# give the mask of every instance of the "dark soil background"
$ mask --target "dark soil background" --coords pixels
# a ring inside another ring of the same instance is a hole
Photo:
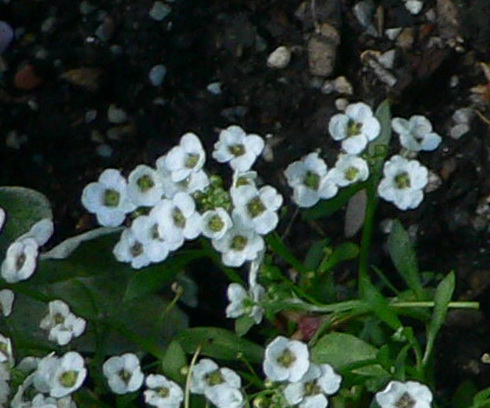
[[[490,62],[490,3],[486,0],[425,0],[420,14],[412,15],[401,0],[356,1],[346,0],[180,0],[160,2],[172,11],[159,22],[150,16],[153,0],[75,1],[57,0],[0,0],[0,19],[14,27],[16,37],[0,57],[0,185],[23,185],[43,192],[54,205],[57,241],[96,226],[94,218],[86,213],[79,202],[83,186],[96,179],[103,168],[114,167],[129,173],[138,163],[152,164],[188,131],[197,133],[210,153],[220,129],[236,123],[248,131],[267,136],[268,151],[257,167],[263,179],[289,195],[282,173],[289,163],[319,147],[333,165],[339,147],[326,135],[327,124],[338,103],[364,101],[373,106],[390,97],[394,116],[426,115],[444,140],[437,152],[421,154],[420,160],[434,171],[434,187],[418,210],[401,213],[389,204],[381,204],[378,222],[399,216],[415,238],[422,269],[446,273],[454,269],[458,275],[459,299],[482,301],[482,313],[452,312],[439,345],[439,375],[442,388],[450,389],[465,379],[472,379],[482,386],[490,386],[490,369],[479,361],[482,354],[490,350],[490,171],[490,111],[490,69],[486,76],[484,62]],[[300,255],[322,231],[335,242],[342,241],[343,217],[338,216],[316,225],[301,224],[300,216],[293,221],[287,239]],[[471,112],[468,132],[459,137],[451,136],[455,110],[468,107]],[[268,56],[279,46],[289,47],[292,60],[281,70],[267,65]],[[324,82],[344,75],[354,91],[338,90],[327,94]],[[161,86],[153,86],[147,77],[153,65],[164,64],[167,71]],[[119,123],[110,123],[107,113],[111,104],[125,111],[127,118]],[[381,246],[385,237],[379,228],[377,252],[372,254],[390,270]],[[395,61],[386,67],[376,58],[394,49]],[[400,28],[399,36],[391,40],[384,30]],[[220,83],[221,93],[210,92],[208,84]],[[319,59],[323,72],[319,73],[312,57]],[[367,11],[359,18],[359,7]]]

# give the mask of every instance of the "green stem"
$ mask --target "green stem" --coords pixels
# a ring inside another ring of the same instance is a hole
[[[397,302],[399,301],[391,301],[390,306],[401,308],[412,308],[416,307],[423,308],[431,308],[435,306],[435,301],[421,301],[407,302],[403,301]],[[456,301],[452,302],[449,302],[448,306],[449,308],[470,309],[479,309],[479,302],[471,301]]]

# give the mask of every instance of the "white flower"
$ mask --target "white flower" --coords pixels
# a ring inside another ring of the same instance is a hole
[[[15,295],[13,291],[9,289],[2,289],[4,290],[0,290],[0,309],[3,316],[8,317],[11,313]]]
[[[238,126],[232,125],[220,132],[219,141],[214,145],[213,158],[222,163],[229,162],[232,169],[241,172],[246,172],[252,167],[258,155],[262,153],[265,145],[264,141],[260,136],[253,134],[247,135],[243,129]]]
[[[27,238],[31,238],[35,240],[40,247],[46,243],[51,237],[54,231],[53,221],[49,218],[45,218],[37,222],[32,226],[28,232],[19,237],[16,241],[20,241]]]
[[[130,174],[128,178],[128,197],[135,206],[153,206],[162,198],[163,192],[163,185],[160,174],[157,170],[145,165],[138,165]]]
[[[328,364],[318,365],[310,362],[310,367],[300,381],[288,384],[284,390],[284,395],[289,404],[294,405],[299,404],[299,408],[326,408],[328,404],[327,395],[331,395],[338,391],[341,381],[341,376],[335,373],[332,367]]]
[[[166,168],[171,172],[171,178],[173,182],[179,182],[185,179],[191,175],[191,173],[195,173],[202,169],[204,164],[206,155],[200,140],[194,133],[187,133],[181,137],[180,144],[169,151],[166,156],[165,162]]]
[[[0,334],[0,363],[8,363],[9,365],[13,365],[14,363],[14,359],[11,341],[10,338],[8,338]]]
[[[394,118],[392,121],[392,129],[399,134],[401,145],[408,150],[417,152],[422,150],[425,151],[431,151],[436,149],[440,144],[442,139],[437,133],[432,132],[432,125],[426,117],[419,115],[414,115],[408,120],[401,118]]]
[[[275,381],[285,381],[296,382],[300,380],[307,371],[310,365],[309,358],[309,352],[306,344],[295,340],[290,340],[284,337],[280,336],[274,339],[267,347],[265,351],[265,358],[263,364],[263,368],[268,380]]]
[[[29,408],[76,408],[76,405],[69,395],[60,399],[56,399],[51,397],[47,397],[42,394],[37,394],[32,401],[32,405],[29,406]]]
[[[300,160],[290,164],[284,173],[288,182],[289,186],[293,188],[293,201],[300,207],[308,208],[314,206],[321,198],[326,199],[333,197],[337,194],[338,188],[327,173],[327,166],[323,160],[319,157],[318,153],[314,152],[307,155]]]
[[[213,361],[209,359],[201,359],[193,368],[191,377],[190,390],[196,394],[204,394],[206,398],[219,408],[237,408],[242,406],[244,402],[243,396],[240,390],[241,386],[241,379],[233,370],[226,368],[221,368]]]
[[[342,141],[342,147],[348,154],[359,154],[365,149],[368,143],[378,137],[380,133],[380,125],[378,121],[374,116],[370,107],[363,103],[350,104],[345,110],[345,113],[340,113],[333,116],[330,120],[328,128],[329,132],[334,140],[338,141]]]
[[[395,381],[391,381],[383,391],[377,393],[375,397],[377,402],[381,408],[397,408],[401,407],[420,408],[430,408],[433,397],[429,388],[423,384],[413,381],[403,382]]]
[[[383,171],[384,177],[381,181],[378,187],[378,192],[379,196],[386,200],[395,204],[399,209],[404,210],[416,208],[421,202],[423,198],[423,193],[422,189],[428,184],[428,169],[415,160],[408,160],[398,155],[392,157],[389,161],[385,162]]]
[[[5,403],[9,400],[10,388],[9,381],[10,383],[11,377],[10,368],[8,364],[2,363],[0,366],[0,407],[6,407]]]
[[[263,238],[253,230],[247,228],[238,220],[234,219],[233,221],[234,225],[226,233],[222,238],[212,240],[213,247],[222,254],[222,261],[226,266],[237,267],[241,266],[246,261],[251,261],[255,259],[265,246]]]
[[[230,189],[230,194],[233,196],[234,193],[242,187],[250,185],[252,186],[256,186],[256,181],[258,176],[256,171],[249,171],[243,172],[235,171],[233,175],[232,185]]]
[[[5,210],[1,207],[0,208],[0,232],[1,232],[5,223],[6,218],[6,214]]]
[[[200,214],[196,210],[195,200],[189,194],[179,192],[171,199],[163,199],[154,209],[154,215],[158,221],[159,229],[159,233],[168,243],[173,248],[177,248],[181,246],[185,239],[191,240],[197,237],[202,232],[202,222]]]
[[[147,390],[144,391],[145,402],[150,405],[160,408],[179,408],[184,398],[184,395],[181,387],[174,382],[167,379],[162,375],[158,375],[150,374],[146,379],[146,384]]]
[[[364,181],[369,177],[369,169],[366,161],[358,156],[352,155],[341,155],[337,161],[334,168],[330,170],[330,174],[332,181],[340,187],[345,187],[351,184]]]
[[[233,223],[227,211],[220,207],[213,210],[209,210],[205,212],[202,216],[202,231],[203,235],[210,239],[219,239],[223,237],[228,230],[232,227]]]
[[[259,283],[249,289],[248,293],[239,283],[232,283],[228,286],[227,295],[230,302],[226,309],[226,316],[230,318],[236,318],[245,315],[251,316],[258,325],[261,321],[263,316],[263,310],[258,303],[261,301],[265,294],[265,290]]]
[[[178,182],[172,181],[171,174],[166,165],[166,154],[157,159],[156,166],[162,181],[163,191],[164,197],[171,199],[179,192],[183,192],[191,194],[197,191],[203,191],[210,183],[209,177],[203,169],[195,172],[191,172],[188,177]]]
[[[139,269],[149,265],[152,262],[146,252],[147,249],[145,245],[136,238],[132,229],[125,229],[122,233],[119,241],[113,249],[113,253],[116,259],[121,262],[129,262],[134,269]]]
[[[9,283],[14,283],[28,279],[34,272],[37,266],[38,244],[36,240],[32,238],[27,238],[19,241],[16,241],[10,245],[7,251],[6,256],[1,266],[1,276]]]
[[[253,186],[243,186],[233,196],[233,201],[234,207],[233,214],[233,218],[239,218],[244,225],[247,225],[258,233],[264,235],[270,232],[276,228],[279,219],[277,213],[278,210],[282,204],[283,200],[282,196],[278,193],[276,189],[270,186],[265,186],[258,190]]]
[[[95,214],[100,225],[104,226],[113,227],[121,225],[125,218],[126,214],[132,212],[136,207],[130,200],[128,196],[127,186],[127,182],[117,169],[106,169],[100,176],[98,182],[94,182],[87,185],[84,189],[82,195],[82,204],[88,211]]]
[[[78,352],[68,352],[59,358],[51,354],[40,360],[34,375],[34,386],[39,392],[46,393],[55,398],[62,398],[76,391],[82,384],[87,374],[83,358]]]
[[[168,244],[159,233],[159,227],[158,220],[155,214],[155,208],[153,208],[149,215],[143,215],[136,218],[131,225],[131,229],[134,235],[135,239],[143,245],[145,255],[151,262],[155,263],[164,261],[167,257],[170,249]]]
[[[75,316],[70,310],[69,306],[64,302],[60,300],[55,300],[48,303],[49,313],[41,320],[40,325],[41,329],[45,330],[49,330],[49,341],[56,341],[59,345],[63,346],[69,343],[74,337],[78,337],[85,331],[86,325],[86,321],[82,318]]]
[[[140,363],[138,357],[132,353],[127,353],[120,356],[114,356],[108,359],[103,365],[103,372],[112,391],[117,394],[124,394],[136,391],[141,387],[144,377],[140,367]]]

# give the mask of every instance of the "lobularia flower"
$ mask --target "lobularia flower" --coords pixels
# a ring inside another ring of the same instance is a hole
[[[9,399],[10,393],[11,369],[9,365],[3,362],[0,366],[0,407],[7,407],[7,402]]]
[[[428,169],[415,160],[408,160],[398,155],[392,157],[389,161],[385,162],[383,171],[384,177],[381,181],[378,187],[378,192],[379,196],[386,200],[395,204],[399,209],[404,210],[416,208],[421,202],[423,198],[423,189],[428,183]]]
[[[214,159],[221,163],[229,162],[232,169],[236,171],[243,172],[249,171],[256,159],[262,152],[265,145],[264,141],[260,136],[253,134],[247,135],[243,129],[238,126],[234,125],[225,129],[220,132],[219,141],[215,144],[213,154]]]
[[[214,210],[210,210],[205,212],[202,216],[202,231],[203,235],[210,239],[218,239],[222,238],[231,227],[232,227],[233,223],[227,211],[220,207]]]
[[[307,155],[300,160],[292,163],[288,166],[284,173],[288,182],[289,186],[293,188],[293,201],[300,207],[308,208],[314,206],[321,198],[326,199],[333,197],[337,194],[338,188],[333,181],[327,171],[327,166],[324,161],[319,157],[318,153],[314,152]]]
[[[6,217],[6,213],[4,209],[0,207],[0,232],[1,232],[5,223]]]
[[[259,283],[254,286],[247,292],[244,287],[237,283],[232,283],[228,286],[227,295],[230,302],[226,309],[226,316],[230,318],[237,318],[244,315],[251,316],[258,325],[261,321],[263,316],[263,310],[259,303],[265,295],[265,290]]]
[[[169,380],[162,375],[158,375],[150,374],[146,379],[146,384],[147,390],[144,391],[145,402],[150,405],[160,408],[178,408],[185,397],[180,386],[174,382]]]
[[[433,132],[432,126],[430,122],[426,117],[419,115],[414,115],[408,120],[401,118],[394,118],[392,121],[392,129],[399,134],[400,144],[408,150],[416,152],[421,151],[431,151],[436,149],[441,143],[441,138],[438,134]]]
[[[276,189],[270,186],[264,186],[259,190],[253,186],[244,186],[239,189],[239,193],[232,195],[234,207],[233,214],[233,218],[238,218],[245,225],[247,225],[258,233],[264,235],[270,232],[276,228],[278,221],[278,217],[277,212],[282,204],[283,200],[282,196],[278,193]]]
[[[33,408],[76,408],[76,404],[71,398],[71,396],[67,396],[60,399],[56,399],[51,397],[47,397],[42,394],[37,394],[32,400],[32,405],[25,405],[27,406],[20,405],[19,408],[28,408],[26,407]],[[13,406],[12,404],[12,408],[16,408]]]
[[[158,222],[158,232],[168,243],[172,248],[177,248],[181,246],[185,239],[191,240],[197,237],[202,232],[202,222],[200,214],[196,210],[195,200],[189,194],[179,192],[171,199],[163,199],[154,209],[154,215]]]
[[[191,194],[197,191],[203,191],[210,183],[209,177],[203,169],[195,172],[191,172],[189,176],[179,182],[172,181],[171,174],[166,165],[166,154],[157,159],[156,166],[162,181],[163,191],[164,197],[171,199],[179,192],[183,192]]]
[[[213,247],[222,254],[222,261],[226,266],[237,267],[241,266],[246,261],[251,261],[255,259],[265,246],[263,238],[253,230],[248,228],[237,219],[233,219],[233,227],[229,229],[223,237],[219,239],[213,239],[212,242]]]
[[[4,290],[0,290],[0,309],[1,313],[4,317],[8,317],[11,313],[12,312],[12,308],[15,296],[13,291],[9,289],[2,289]]]
[[[14,364],[14,359],[11,341],[10,338],[8,338],[0,334],[0,363],[3,364],[7,364],[11,366]]]
[[[82,318],[75,316],[70,310],[69,306],[61,300],[50,301],[48,305],[49,313],[40,321],[40,328],[44,330],[49,330],[49,340],[57,342],[59,345],[63,346],[69,343],[73,338],[78,337],[85,331],[86,325],[86,321]]]
[[[248,171],[244,172],[234,171],[232,183],[230,190],[230,194],[232,195],[243,186],[256,186],[257,176],[258,178],[257,172],[253,171]]]
[[[87,374],[83,358],[78,352],[68,352],[59,358],[51,354],[45,357],[40,360],[36,370],[33,375],[33,382],[34,386],[39,392],[47,394],[55,398],[62,398],[76,391],[82,384]]]
[[[165,166],[171,174],[172,181],[177,183],[189,177],[191,173],[195,173],[201,170],[205,162],[206,155],[200,140],[194,133],[187,133],[181,137],[180,144],[172,148],[167,154],[165,160]]]
[[[341,155],[336,162],[335,167],[330,170],[330,175],[333,182],[340,187],[345,187],[351,184],[364,181],[369,177],[369,169],[366,161],[358,156],[352,155]]]
[[[118,170],[112,169],[106,169],[100,176],[98,182],[94,182],[87,185],[84,189],[82,195],[82,204],[88,211],[95,214],[100,225],[111,227],[115,227],[122,224],[127,214],[133,211],[136,207],[128,197],[127,182]]]
[[[380,133],[380,124],[373,114],[371,108],[367,105],[363,103],[350,104],[345,110],[345,113],[340,113],[333,116],[330,120],[328,128],[330,134],[335,141],[342,141],[342,147],[348,154],[359,154],[365,149],[368,143],[378,137]]]
[[[103,372],[112,391],[117,394],[124,394],[136,391],[141,387],[144,377],[140,367],[140,362],[137,356],[132,353],[127,353],[120,356],[114,356],[108,359],[103,365]]]
[[[291,383],[287,385],[283,392],[286,399],[290,405],[295,405],[299,404],[299,408],[326,408],[328,404],[327,395],[331,395],[337,392],[340,386],[341,380],[341,376],[336,374],[331,366],[327,364],[318,365],[310,362],[310,367],[300,381]]]
[[[154,205],[161,200],[163,193],[163,184],[159,172],[151,167],[144,165],[138,165],[130,174],[128,178],[128,197],[135,206],[147,206],[149,207]]]
[[[1,276],[9,283],[14,283],[28,279],[34,272],[37,266],[38,246],[38,242],[32,238],[26,238],[20,241],[16,241],[10,245],[7,251],[6,256],[1,266]]]
[[[268,380],[275,381],[284,381],[295,382],[299,381],[308,370],[310,365],[309,358],[309,352],[306,344],[295,340],[290,340],[282,336],[278,336],[267,347],[265,351],[265,358],[263,364],[263,368]]]
[[[37,243],[39,247],[43,246],[51,237],[54,231],[54,225],[52,219],[46,218],[37,222],[32,226],[28,232],[20,236],[16,241],[21,241],[28,238],[34,239]]]
[[[131,263],[131,266],[136,269],[139,269],[149,265],[151,261],[147,253],[147,249],[145,245],[137,239],[132,229],[125,229],[122,233],[119,241],[113,249],[113,254],[118,261]]]
[[[405,382],[391,381],[383,391],[377,393],[375,397],[377,402],[381,408],[398,408],[402,407],[417,408],[430,408],[433,397],[430,389],[426,386],[420,383],[412,381]]]
[[[136,218],[131,225],[131,229],[137,242],[144,246],[144,254],[152,263],[161,262],[167,258],[169,250],[176,249],[169,246],[168,242],[160,235],[158,220],[155,214],[155,208],[153,208],[149,215],[143,215]]]
[[[244,405],[244,401],[243,395],[240,390],[241,386],[241,379],[233,370],[226,368],[221,368],[213,361],[209,359],[202,359],[194,367],[192,371],[190,386],[191,392],[198,394],[204,394],[206,398],[219,408],[238,408]]]

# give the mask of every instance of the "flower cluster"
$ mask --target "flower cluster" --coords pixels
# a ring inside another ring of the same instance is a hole
[[[341,376],[336,373],[329,364],[316,364],[310,361],[309,351],[306,344],[280,336],[274,339],[266,348],[263,369],[269,381],[281,383],[280,394],[275,398],[284,399],[289,406],[297,406],[301,408],[325,408],[328,404],[328,396],[336,393],[340,389]]]
[[[348,105],[345,112],[334,115],[329,122],[328,130],[333,139],[341,142],[343,152],[339,156],[334,167],[329,170],[327,165],[317,152],[308,154],[300,160],[289,165],[285,172],[287,182],[293,189],[293,201],[300,207],[312,207],[321,199],[329,199],[335,196],[340,188],[368,180],[370,173],[368,162],[369,156],[365,151],[369,144],[379,136],[381,128],[370,107],[363,103]],[[408,120],[401,118],[393,118],[391,127],[400,136],[400,143],[404,149],[401,155],[395,155],[383,165],[383,178],[378,187],[378,195],[388,201],[392,202],[399,208],[403,210],[416,208],[423,200],[423,190],[428,182],[428,170],[416,160],[410,160],[403,156],[421,151],[430,151],[436,149],[441,141],[441,137],[432,131],[432,126],[426,118],[416,114]]]
[[[49,330],[49,340],[54,341],[59,345],[63,346],[68,344],[74,337],[78,337],[85,331],[86,325],[86,321],[82,318],[78,317],[71,312],[69,306],[64,302],[60,300],[56,300],[48,303],[49,312],[42,320],[39,327],[44,330]]]
[[[114,254],[119,261],[131,263],[132,267],[139,268],[165,260],[170,253],[180,248],[186,240],[192,240],[202,235],[210,239],[214,248],[222,254],[223,263],[228,266],[237,267],[255,259],[265,246],[262,236],[274,230],[279,222],[277,213],[283,201],[282,196],[271,186],[256,186],[256,172],[249,171],[264,147],[264,140],[259,135],[247,135],[239,126],[231,126],[221,132],[212,155],[219,162],[228,163],[234,171],[233,182],[228,192],[223,189],[220,182],[205,172],[206,153],[198,137],[191,132],[182,136],[179,144],[157,160],[155,168],[144,165],[137,166],[129,175],[127,180],[116,169],[107,169],[100,175],[99,180],[86,186],[82,195],[82,203],[88,211],[95,214],[100,225],[110,227],[120,226],[128,218],[132,219],[131,225],[123,231],[120,240],[114,249]]]

